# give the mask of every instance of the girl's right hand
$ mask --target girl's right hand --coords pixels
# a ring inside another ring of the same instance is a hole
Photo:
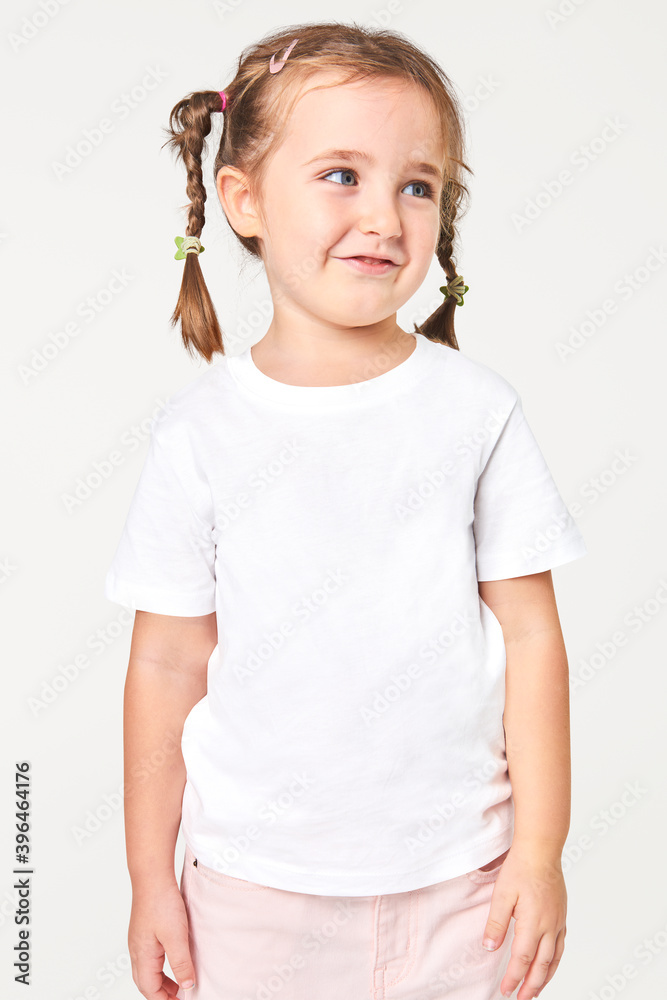
[[[189,948],[188,926],[185,905],[176,880],[167,879],[163,882],[153,882],[139,887],[133,885],[132,906],[128,934],[128,942],[133,979],[142,995],[149,1000],[171,1000],[180,988],[185,988],[195,983],[195,971]],[[178,983],[163,972],[165,953]]]

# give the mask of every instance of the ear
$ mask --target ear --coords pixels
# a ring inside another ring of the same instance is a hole
[[[242,237],[261,236],[262,231],[259,213],[251,194],[247,176],[243,171],[226,164],[219,169],[216,178],[216,190],[222,207],[232,228]]]

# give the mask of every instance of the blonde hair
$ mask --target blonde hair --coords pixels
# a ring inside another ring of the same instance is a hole
[[[474,173],[464,162],[464,124],[459,101],[449,78],[432,58],[399,33],[332,21],[291,25],[267,35],[241,53],[235,78],[223,88],[228,102],[223,114],[223,132],[213,166],[214,178],[222,165],[230,165],[246,173],[252,192],[260,199],[262,181],[270,156],[285,134],[291,111],[307,79],[328,68],[336,72],[336,84],[387,77],[416,84],[428,94],[439,118],[446,155],[444,183],[439,206],[440,228],[435,253],[448,281],[455,277],[458,269],[454,259],[455,221],[469,192],[463,180],[463,170]],[[182,159],[187,171],[186,191],[189,199],[186,235],[200,237],[204,226],[206,193],[202,171],[202,149],[212,126],[211,115],[221,111],[220,91],[206,90],[191,93],[175,105],[170,113],[167,143]],[[214,353],[225,353],[217,315],[204,279],[197,253],[188,253],[184,260],[181,290],[171,321],[172,326],[180,320],[184,347],[210,361]],[[459,349],[454,330],[455,299],[443,296],[443,302],[414,332]],[[271,56],[279,57],[296,37],[298,41],[281,71],[273,75],[268,69]],[[259,239],[234,234],[251,256],[261,260]]]

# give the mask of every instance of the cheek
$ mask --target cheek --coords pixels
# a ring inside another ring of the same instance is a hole
[[[323,211],[321,206],[309,205],[304,205],[293,223],[292,233],[293,241],[292,245],[300,257],[306,256],[313,261],[321,265],[325,263],[327,256],[333,252],[344,236],[347,230],[344,221],[339,214],[333,214]]]
[[[435,247],[439,232],[439,217],[435,206],[432,211],[424,212],[414,218],[412,228],[416,240],[422,245]]]

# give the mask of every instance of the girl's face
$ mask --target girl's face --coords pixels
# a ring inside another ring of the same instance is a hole
[[[332,76],[317,75],[297,102],[284,141],[267,164],[255,234],[261,239],[263,258],[275,305],[274,320],[303,320],[346,328],[382,324],[419,289],[431,265],[439,233],[439,210],[444,154],[437,115],[427,96],[418,86],[393,79],[365,81],[317,90],[311,89]],[[391,259],[393,265],[371,273],[345,259],[366,255]]]

